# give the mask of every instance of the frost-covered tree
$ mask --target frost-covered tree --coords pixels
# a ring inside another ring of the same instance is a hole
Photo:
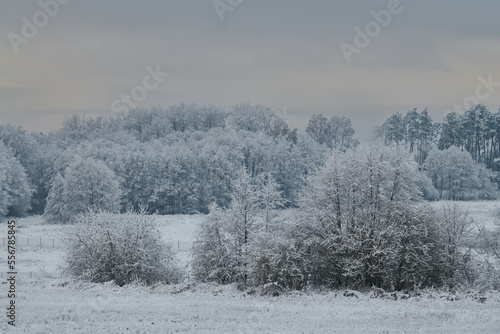
[[[86,158],[76,157],[74,161],[65,169],[63,177],[59,175],[55,178],[50,191],[44,216],[45,220],[60,223],[67,223],[78,214],[91,210],[100,210],[112,212],[118,212],[120,209],[120,199],[121,193],[117,179],[113,171],[108,168],[105,164],[92,158]]]
[[[24,167],[20,164],[19,160],[15,157],[11,149],[5,146],[1,140],[0,143],[0,218],[7,216],[13,216],[20,217],[25,215],[30,208],[30,201],[34,190],[25,171]]]
[[[310,186],[306,188],[303,200],[301,205],[305,211],[312,210],[317,214],[326,215],[325,218],[334,222],[340,231],[348,231],[350,225],[355,223],[366,215],[370,219],[374,229],[388,222],[395,211],[419,197],[418,188],[414,186],[418,178],[417,167],[400,148],[385,147],[376,143],[369,147],[365,147],[343,153],[337,151],[329,159],[322,170],[310,179]]]
[[[444,150],[432,150],[426,160],[424,167],[427,174],[432,181],[439,194],[440,199],[460,200],[475,199],[489,199],[497,197],[496,191],[490,180],[494,176],[487,169],[474,161],[469,153],[465,152],[454,146]]]
[[[322,115],[313,115],[310,119],[307,126],[306,131],[309,135],[319,143],[328,147],[344,151],[347,149],[356,147],[359,143],[354,137],[354,131],[350,118],[343,116],[333,116],[329,119]]]
[[[248,258],[250,243],[254,240],[255,234],[258,229],[258,216],[260,212],[259,208],[260,200],[257,186],[253,184],[250,176],[245,170],[241,170],[240,174],[234,181],[232,187],[231,203],[229,208],[224,212],[229,222],[227,226],[227,231],[230,236],[228,245],[231,253],[235,255],[235,268],[238,274],[236,280],[246,280],[246,272],[248,264]]]
[[[305,269],[305,263],[308,261],[309,255],[301,246],[302,236],[299,236],[295,230],[293,225],[283,222],[279,222],[274,224],[268,232],[264,233],[260,233],[252,245],[250,252],[251,261],[249,261],[248,275],[249,283],[255,286],[264,286],[269,288],[267,292],[263,292],[275,295],[279,294],[281,290],[289,288],[294,289],[302,289],[306,287],[309,279],[307,271]]]
[[[273,221],[273,214],[270,209],[279,207],[283,202],[276,189],[275,184],[270,175],[264,184],[264,191],[257,185],[252,183],[251,176],[245,170],[241,170],[238,176],[233,182],[230,207],[223,209],[215,205],[211,206],[211,211],[206,220],[201,225],[197,232],[195,245],[193,249],[193,268],[196,278],[203,281],[216,281],[220,283],[238,282],[246,285],[249,274],[253,267],[253,250],[261,232],[265,232],[266,226],[269,232],[272,227],[265,224]]]
[[[420,179],[416,182],[422,194],[423,199],[429,201],[434,201],[439,200],[440,196],[439,193],[434,186],[432,181],[425,172],[426,171],[421,170],[419,174]]]
[[[260,182],[260,205],[263,211],[263,217],[264,231],[268,232],[278,216],[276,209],[279,209],[284,207],[287,201],[282,197],[282,193],[279,189],[279,186],[270,173],[265,174]]]
[[[385,143],[388,144],[394,143],[398,145],[403,142],[406,137],[406,126],[405,121],[401,113],[397,112],[397,113],[389,117],[380,127],[376,129],[377,132],[377,136],[384,140]]]
[[[413,154],[416,161],[422,166],[428,153],[435,143],[437,135],[439,131],[439,124],[434,123],[426,108],[420,114],[416,108],[408,111],[404,116],[398,112],[387,119],[381,126],[376,129],[376,136],[381,139],[387,144],[394,144],[399,145],[404,143],[407,147],[409,152]]]
[[[65,198],[65,194],[64,190],[65,184],[65,180],[62,175],[58,173],[54,179],[51,186],[50,191],[47,198],[47,206],[44,215],[44,219],[48,222],[64,223],[69,222],[72,215],[71,214],[67,207],[67,202]]]
[[[11,125],[0,125],[0,142],[4,143],[6,147],[10,150],[21,165],[28,178],[28,181],[32,186],[34,193],[31,197],[30,212],[39,213],[43,210],[43,201],[40,197],[44,195],[41,183],[43,172],[43,167],[41,162],[44,152],[43,146],[41,144],[33,134],[29,134],[20,127],[15,127]]]
[[[245,130],[251,132],[263,132],[268,133],[273,130],[274,123],[279,117],[276,111],[266,106],[260,105],[253,105],[249,103],[235,104],[231,109],[230,114],[227,120],[228,125],[234,129]]]
[[[332,287],[366,287],[375,286],[392,289],[410,288],[441,283],[443,277],[440,252],[440,234],[436,227],[437,221],[433,213],[417,206],[420,194],[416,184],[419,178],[417,165],[409,154],[398,148],[374,144],[372,146],[334,153],[317,174],[309,178],[309,183],[305,190],[298,223],[289,234],[291,240],[295,240],[291,254],[303,254],[302,260],[287,267],[297,269],[304,279],[300,284],[326,285]]]
[[[314,115],[309,119],[306,131],[312,138],[320,144],[328,145],[331,139],[330,136],[330,125],[328,120],[326,116],[321,115]]]
[[[194,277],[198,280],[206,282],[213,281],[223,284],[234,282],[237,275],[235,255],[229,247],[230,241],[227,231],[229,222],[223,210],[215,205],[210,206],[210,212],[206,218],[197,229],[195,236],[195,242],[192,249],[193,259],[191,265],[193,269]]]
[[[443,122],[438,143],[438,148],[442,150],[443,149],[447,149],[452,146],[461,147],[463,140],[463,135],[461,127],[462,117],[454,111],[445,115]]]
[[[50,190],[58,174],[65,177],[65,171],[75,155],[101,161],[117,175],[123,194],[121,210],[126,210],[130,207],[136,210],[143,204],[147,205],[149,212],[158,212],[162,214],[208,212],[209,205],[214,202],[223,207],[227,207],[231,201],[232,182],[242,164],[250,173],[254,184],[266,173],[271,173],[289,206],[297,206],[300,191],[305,184],[304,177],[321,164],[329,149],[319,144],[308,136],[289,129],[286,121],[273,109],[261,105],[241,104],[229,108],[207,105],[181,104],[165,108],[138,109],[110,118],[97,118],[73,116],[66,119],[61,129],[49,134],[28,134],[24,131],[10,126],[0,127],[0,138],[12,149],[36,187],[32,202],[32,212],[42,213]],[[341,130],[338,137],[342,141]]]
[[[500,166],[497,159],[500,155],[500,112],[492,113],[486,106],[479,104],[472,107],[463,114],[458,114],[454,112],[447,114],[444,119],[441,129],[438,145],[439,149],[446,149],[455,146],[469,153],[474,161],[483,164],[488,168],[498,172]]]

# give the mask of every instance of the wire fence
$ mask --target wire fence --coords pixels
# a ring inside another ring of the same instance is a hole
[[[64,248],[66,244],[66,238],[47,237],[16,237],[16,248],[29,247],[38,248],[53,249],[57,249]],[[187,240],[166,240],[164,244],[171,245],[173,251],[189,251],[193,246],[193,241]],[[3,248],[7,248],[8,241],[6,237],[2,237],[1,244]]]
[[[23,271],[19,272],[16,272],[15,276],[17,280],[19,278],[30,279],[53,278],[61,279],[63,278],[67,278],[68,276],[62,272],[54,272],[36,271],[38,272],[32,271]],[[3,281],[13,275],[11,273],[3,271],[0,271],[0,280]]]
[[[16,249],[30,248],[55,249],[63,249],[66,245],[67,238],[45,237],[22,237],[16,236]],[[60,271],[55,272],[37,271],[20,271],[16,273],[16,278],[33,279],[54,278],[59,279],[68,278],[69,276]],[[190,251],[194,244],[192,240],[164,240],[164,243],[171,246],[174,252],[183,252]],[[11,274],[7,271],[0,271],[0,281],[6,280]],[[7,248],[8,240],[5,236],[0,239],[0,244],[5,251]]]
[[[65,238],[43,237],[22,237],[16,236],[16,248],[25,247],[53,248],[63,248],[65,245]],[[2,237],[1,246],[6,248],[7,244],[7,237]]]
[[[45,237],[16,237],[16,249],[29,248],[56,249],[63,249],[66,244],[67,238]],[[16,278],[32,279],[53,278],[61,279],[69,277],[62,272],[30,271],[21,271],[16,273]],[[170,245],[174,252],[183,252],[191,250],[194,241],[184,240],[164,240],[165,244]],[[5,251],[7,249],[8,241],[6,237],[1,237],[0,244]],[[3,281],[9,277],[8,271],[0,271],[0,281]],[[22,258],[22,255],[18,256]]]

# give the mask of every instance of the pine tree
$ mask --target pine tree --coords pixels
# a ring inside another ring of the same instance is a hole
[[[403,142],[406,137],[406,129],[405,122],[401,113],[397,112],[397,113],[391,116],[383,123],[381,127],[378,128],[377,133],[378,137],[381,137],[387,145],[394,143],[398,145]]]
[[[442,127],[438,144],[438,148],[442,150],[448,148],[452,146],[462,147],[462,143],[461,120],[461,116],[455,112],[451,112],[445,116]]]

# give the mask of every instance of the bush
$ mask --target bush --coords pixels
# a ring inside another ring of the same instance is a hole
[[[467,211],[462,209],[457,203],[443,205],[442,210],[437,212],[439,223],[439,231],[441,236],[442,256],[443,263],[442,268],[447,274],[447,285],[453,286],[462,284],[467,285],[473,285],[477,276],[477,270],[473,270],[474,266],[478,265],[472,255],[478,239],[477,224]]]
[[[397,148],[374,145],[368,148],[359,148],[345,153],[335,152],[318,173],[309,179],[309,184],[305,189],[297,225],[287,239],[296,241],[286,247],[275,247],[267,254],[275,254],[271,259],[287,259],[286,268],[294,268],[294,278],[302,277],[300,284],[357,289],[375,287],[393,290],[411,289],[419,287],[450,285],[468,280],[470,276],[466,256],[461,252],[465,234],[469,233],[469,221],[450,209],[444,210],[444,217],[419,202],[420,194],[417,185],[419,179],[418,168],[409,155]],[[283,261],[274,263],[276,270],[272,276],[276,282],[289,282],[290,270],[283,271]],[[298,286],[295,282],[286,287]]]
[[[222,210],[213,204],[210,208],[210,213],[197,229],[195,237],[196,241],[193,247],[192,253],[193,258],[192,265],[194,277],[198,280],[204,282],[214,281],[221,284],[226,284],[235,281],[237,274],[235,254],[229,249],[230,242],[228,234],[225,232],[227,228],[227,218]]]
[[[280,230],[276,229],[269,233],[261,234],[253,244],[250,250],[250,257],[248,275],[251,284],[257,286],[272,286],[281,289],[289,288],[299,290],[305,288],[308,283],[308,278],[305,273],[304,264],[307,260],[307,254],[301,253],[301,248],[297,246],[297,239],[290,226],[283,225]]]
[[[181,274],[174,259],[171,247],[165,245],[161,240],[160,233],[154,226],[152,217],[141,214],[128,213],[120,215],[102,212],[90,211],[77,217],[75,227],[69,238],[67,261],[67,272],[77,278],[98,283],[113,281],[120,286],[136,281],[150,285],[156,283],[174,283],[180,280]]]
[[[496,220],[496,226],[492,229],[488,229],[483,226],[479,228],[479,236],[478,247],[474,250],[477,250],[481,256],[482,260],[478,266],[477,273],[476,285],[484,288],[500,290],[500,221]],[[497,211],[496,215],[498,219],[499,215]]]

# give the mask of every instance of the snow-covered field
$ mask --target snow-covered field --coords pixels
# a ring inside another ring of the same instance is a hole
[[[16,257],[18,271],[22,273],[17,283],[17,330],[27,333],[229,333],[455,333],[500,333],[500,294],[489,292],[468,292],[446,293],[425,290],[421,296],[413,296],[407,299],[400,294],[397,300],[390,298],[370,298],[370,292],[349,297],[343,295],[344,291],[331,292],[289,293],[278,297],[262,296],[257,292],[250,295],[231,286],[222,287],[213,285],[185,283],[173,286],[159,286],[155,287],[129,286],[121,288],[112,284],[99,284],[77,283],[60,275],[64,254],[61,242],[70,226],[44,224],[39,216],[17,220],[17,235],[19,242]],[[157,216],[158,228],[164,240],[171,243],[183,265],[187,265],[195,229],[204,216]],[[462,204],[479,223],[492,229],[500,218],[500,202],[466,202]],[[7,306],[7,284],[0,284],[0,304],[2,308]],[[11,330],[4,312],[0,324],[0,331]],[[1,272],[5,283],[6,262],[7,254],[4,247]],[[7,224],[0,224],[1,237],[6,236]],[[437,209],[442,203],[432,203]]]
[[[480,227],[484,227],[490,230],[494,229],[496,225],[500,222],[500,201],[467,201],[463,202],[441,201],[435,202],[430,202],[430,204],[434,209],[439,210],[445,205],[453,205],[454,203],[458,203],[462,209],[469,213],[473,217]]]
[[[231,287],[219,287],[212,285],[198,285],[182,291],[186,286],[165,286],[153,288],[134,286],[121,288],[111,284],[67,284],[61,279],[43,279],[38,281],[26,280],[20,283],[20,297],[18,301],[19,329],[27,333],[327,333],[498,333],[500,329],[500,294],[485,294],[486,299],[483,304],[472,296],[460,295],[456,301],[445,300],[438,292],[424,292],[421,297],[412,297],[408,299],[374,299],[365,294],[358,297],[346,297],[340,292],[303,294],[293,293],[276,297],[248,295]],[[2,296],[1,303],[5,304],[6,300]]]

